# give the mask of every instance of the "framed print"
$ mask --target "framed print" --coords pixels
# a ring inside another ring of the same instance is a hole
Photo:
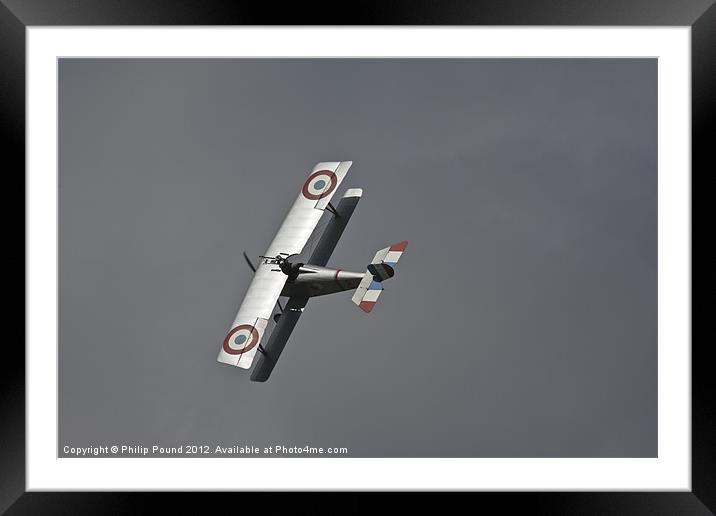
[[[705,167],[713,106],[714,6],[704,1],[648,9],[634,4],[581,5],[566,13],[551,2],[436,6],[387,4],[349,20],[261,12],[252,7],[129,6],[7,2],[2,7],[3,104],[12,169],[25,178],[25,348],[13,347],[4,378],[3,508],[10,514],[86,513],[104,505],[131,514],[152,495],[167,500],[171,491],[203,492],[177,509],[192,512],[218,491],[227,502],[254,491],[351,491],[345,507],[358,511],[372,491],[458,491],[540,513],[704,513],[714,510],[711,378],[691,324],[692,167]]]

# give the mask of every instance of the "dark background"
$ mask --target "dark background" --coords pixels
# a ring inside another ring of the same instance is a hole
[[[657,186],[657,60],[612,59],[350,60],[188,60],[62,59],[59,65],[59,444],[223,444],[347,446],[351,456],[548,457],[652,457],[657,453]],[[364,187],[365,194],[329,265],[361,271],[377,249],[406,238],[411,243],[373,314],[359,312],[346,293],[312,300],[268,383],[251,384],[245,371],[218,364],[215,357],[251,278],[241,250],[257,255],[265,250],[314,162],[347,159],[355,161],[344,187]]]

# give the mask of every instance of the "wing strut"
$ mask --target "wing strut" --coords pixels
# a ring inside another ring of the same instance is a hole
[[[335,207],[329,202],[326,207],[327,210],[337,217],[340,217],[340,214],[337,212]]]

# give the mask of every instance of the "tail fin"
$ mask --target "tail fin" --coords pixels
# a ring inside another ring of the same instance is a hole
[[[367,268],[368,269],[353,296],[352,301],[367,313],[372,310],[383,289],[382,282],[394,275],[394,267],[407,247],[408,241],[403,241],[383,249],[377,252],[371,263]]]

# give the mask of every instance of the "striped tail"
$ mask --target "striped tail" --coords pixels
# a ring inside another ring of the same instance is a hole
[[[408,241],[403,241],[383,249],[377,252],[354,294],[351,300],[360,308],[367,313],[371,311],[375,305],[379,296],[383,289],[382,282],[394,275],[394,267],[407,247]]]

